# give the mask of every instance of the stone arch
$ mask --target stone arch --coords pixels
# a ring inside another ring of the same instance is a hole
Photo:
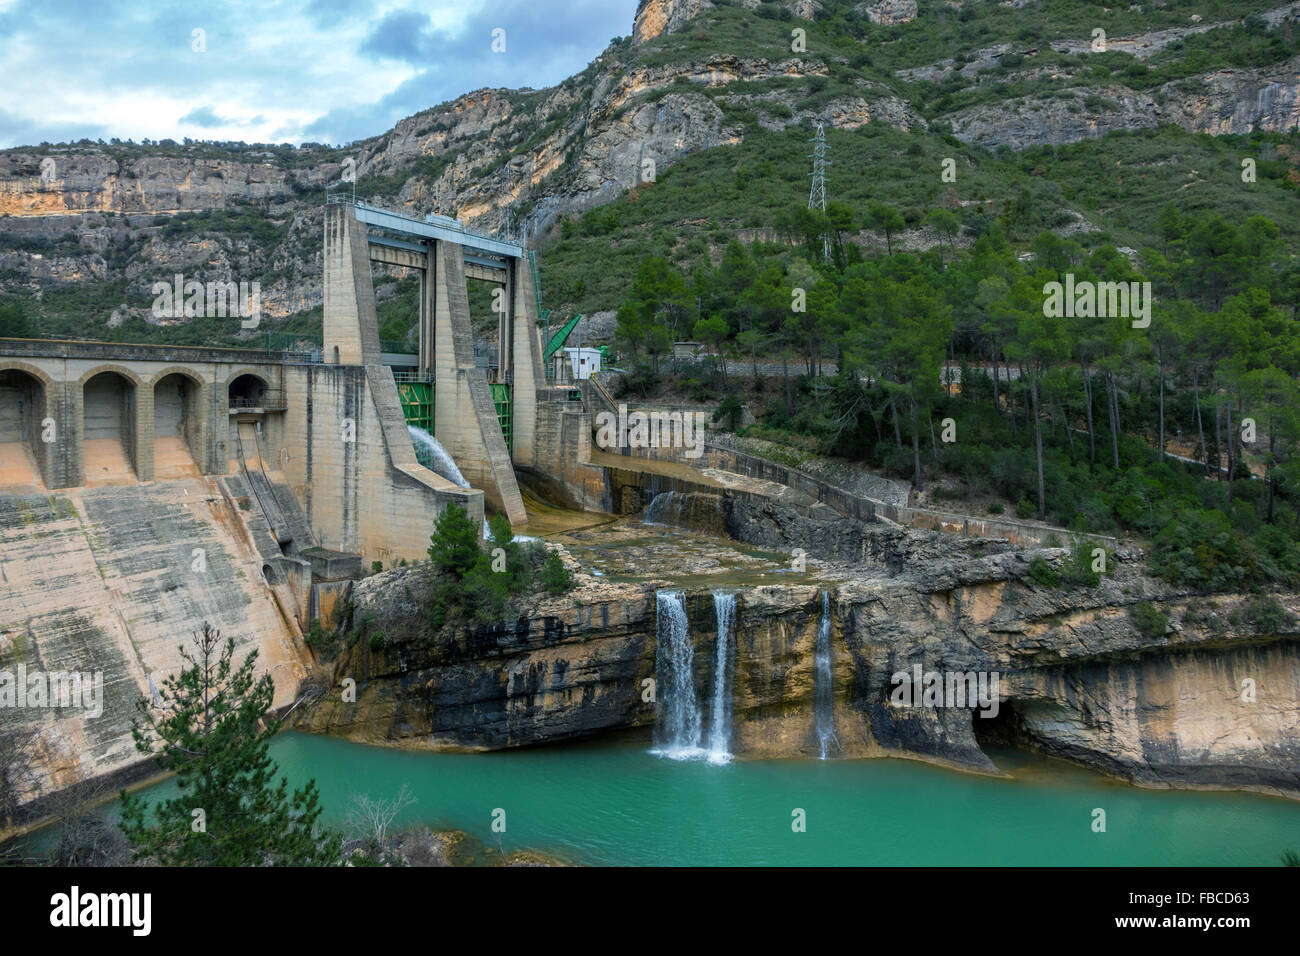
[[[140,405],[145,401],[152,407],[152,391],[130,370],[114,365],[100,365],[86,372],[79,380],[79,405],[78,424],[85,484],[113,484],[131,480],[140,473],[142,464],[147,473],[152,460],[142,461],[140,438],[142,425],[152,430],[151,408],[141,415]]]
[[[273,377],[265,366],[235,366],[226,377],[223,384],[227,389],[237,379],[246,375],[258,378],[269,388],[274,387],[272,380]]]
[[[20,360],[8,358],[0,358],[0,371],[7,371],[11,370],[24,372],[37,379],[48,392],[56,383],[53,377],[40,367]]]
[[[211,383],[201,375],[189,367],[181,365],[173,365],[164,368],[154,373],[149,381],[152,386],[156,386],[162,379],[175,374],[187,377],[198,386],[204,388],[208,387]]]
[[[0,487],[29,487],[42,485],[48,463],[45,459],[48,447],[44,433],[48,412],[51,382],[48,376],[33,366],[20,362],[0,362]]]
[[[109,363],[95,366],[85,372],[77,381],[78,388],[82,390],[88,381],[96,376],[105,372],[115,373],[124,378],[135,388],[139,388],[144,384],[144,380],[136,373],[127,367]]]
[[[268,376],[258,370],[247,369],[237,371],[226,379],[226,393],[228,406],[234,408],[246,403],[251,407],[259,402],[259,398],[269,393],[279,394]]]
[[[194,477],[202,473],[207,444],[209,412],[208,405],[209,384],[191,370],[181,366],[173,366],[158,372],[150,380],[153,410],[153,462],[155,479]]]

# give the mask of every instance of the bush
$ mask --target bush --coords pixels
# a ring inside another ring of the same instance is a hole
[[[1047,587],[1056,587],[1060,584],[1061,576],[1055,571],[1051,567],[1043,557],[1039,556],[1031,560],[1029,566],[1030,577],[1036,582]]]
[[[1107,550],[1104,555],[1102,572],[1094,571],[1094,552],[1098,545],[1084,538],[1075,542],[1070,556],[1062,568],[1062,576],[1066,583],[1076,586],[1095,587],[1099,585],[1102,574],[1112,567],[1113,555]]]
[[[1246,584],[1258,578],[1259,566],[1251,543],[1231,525],[1227,516],[1217,511],[1180,509],[1155,537],[1151,559],[1151,567],[1157,575],[1178,586],[1189,586],[1209,590],[1227,590]]]
[[[369,646],[372,651],[378,651],[383,649],[386,645],[386,636],[383,631],[378,631],[371,634],[369,638]]]
[[[1274,596],[1268,595],[1259,595],[1249,598],[1240,609],[1229,616],[1230,623],[1239,626],[1244,624],[1254,626],[1260,633],[1275,634],[1294,630],[1296,622],[1295,616]]]
[[[557,551],[548,551],[547,555],[543,562],[540,574],[540,581],[544,589],[552,595],[559,595],[571,589],[574,585],[574,578],[572,574],[564,565]]]
[[[1132,607],[1128,613],[1131,621],[1142,636],[1150,640],[1155,640],[1163,637],[1167,631],[1168,621],[1167,617],[1148,602],[1140,602]]]

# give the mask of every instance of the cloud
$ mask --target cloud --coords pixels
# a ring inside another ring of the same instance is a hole
[[[0,147],[78,138],[183,138],[200,130],[205,138],[254,141],[317,140],[344,142],[379,134],[404,117],[483,86],[543,87],[577,72],[602,51],[611,37],[630,32],[637,0],[570,0],[562,5],[531,0],[263,0],[188,3],[181,0],[13,0],[0,4]],[[505,53],[492,52],[492,30],[505,29]],[[203,50],[194,50],[193,30],[203,30]]]
[[[213,108],[205,106],[193,110],[180,118],[179,123],[211,128],[223,126],[226,122],[215,114]]]
[[[260,114],[245,120],[240,120],[219,116],[211,106],[204,106],[192,110],[177,121],[182,124],[197,126],[205,128],[253,127],[261,126],[265,121],[265,117]]]
[[[112,135],[105,126],[77,123],[47,122],[14,115],[4,110],[0,110],[0,143],[12,145],[38,145],[43,142],[56,143],[75,141],[84,138],[92,140],[107,139]]]

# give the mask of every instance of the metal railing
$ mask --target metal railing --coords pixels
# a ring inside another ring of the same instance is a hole
[[[280,389],[268,389],[259,394],[250,396],[240,395],[229,397],[229,409],[234,410],[248,410],[252,409],[271,410],[287,410],[287,399]]]

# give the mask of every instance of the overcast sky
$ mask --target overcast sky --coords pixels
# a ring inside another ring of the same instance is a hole
[[[630,35],[637,0],[228,0],[224,2],[173,2],[169,0],[0,0],[0,148],[86,138],[243,140],[249,142],[346,142],[381,133],[406,116],[480,87],[545,87],[583,69],[616,36]],[[493,51],[494,30],[504,30],[504,52]]]

